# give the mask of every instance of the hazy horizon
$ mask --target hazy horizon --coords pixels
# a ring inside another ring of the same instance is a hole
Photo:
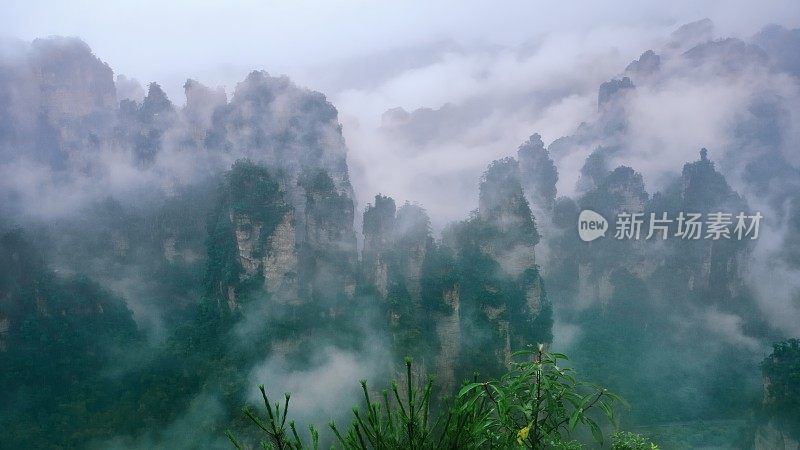
[[[477,198],[476,178],[490,160],[512,155],[533,131],[541,134],[545,144],[573,132],[579,123],[592,120],[596,112],[597,85],[617,75],[645,50],[662,48],[680,25],[707,18],[714,23],[713,37],[748,38],[769,23],[794,28],[800,25],[800,7],[793,1],[747,2],[613,2],[560,5],[525,2],[364,3],[293,2],[289,3],[232,2],[219,7],[212,2],[156,3],[83,2],[69,6],[51,2],[9,2],[0,20],[0,37],[28,40],[53,35],[78,36],[119,75],[135,79],[145,90],[149,82],[158,82],[175,105],[184,104],[184,80],[191,78],[213,88],[221,85],[229,95],[251,70],[265,70],[273,75],[286,75],[298,85],[324,93],[338,110],[349,152],[348,158],[360,211],[378,193],[417,203],[431,211],[435,230],[464,215]],[[407,111],[448,108],[456,119],[438,124],[441,136],[425,140],[393,134],[382,119],[385,112],[395,108]],[[562,175],[559,194],[574,194],[576,167],[564,167],[578,162],[556,160]],[[681,154],[695,154],[696,148],[685,148]],[[662,183],[647,188],[658,191]]]

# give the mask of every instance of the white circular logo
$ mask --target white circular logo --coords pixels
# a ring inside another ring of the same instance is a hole
[[[582,211],[579,215],[578,220],[578,232],[580,239],[586,242],[589,242],[605,235],[608,229],[608,222],[603,216],[596,212],[587,209]]]

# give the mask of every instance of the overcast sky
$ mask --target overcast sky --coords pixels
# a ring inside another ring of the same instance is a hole
[[[708,17],[714,21],[716,37],[748,37],[770,22],[793,28],[800,26],[800,3],[796,0],[756,1],[603,1],[585,2],[525,1],[281,1],[154,1],[124,2],[101,0],[62,2],[52,1],[6,0],[0,8],[0,36],[27,40],[52,35],[79,36],[117,72],[142,82],[158,81],[176,104],[183,104],[182,83],[190,77],[213,87],[222,85],[229,91],[252,69],[263,69],[275,75],[286,74],[301,85],[324,92],[339,110],[350,152],[349,160],[360,208],[378,191],[401,200],[419,201],[432,212],[435,227],[462,216],[476,204],[477,177],[490,160],[511,154],[533,132],[541,133],[546,144],[570,131],[596,111],[596,86],[624,70],[625,65],[648,48],[660,48],[673,30],[685,23]],[[409,111],[422,107],[436,109],[446,105],[453,107],[441,120],[441,135],[423,142],[408,142],[387,131],[382,113],[397,106]]]
[[[361,56],[446,40],[466,45],[517,45],[547,34],[622,28],[664,28],[707,17],[711,18],[723,35],[750,35],[767,22],[796,27],[800,14],[797,0],[763,1],[594,1],[590,2],[522,1],[283,1],[127,1],[88,0],[70,1],[5,0],[0,17],[0,33],[27,40],[50,35],[80,36],[117,71],[147,81],[161,81],[171,93],[179,89],[168,84],[188,76],[215,75],[223,82],[226,73],[262,66],[271,72],[292,74],[304,68]]]

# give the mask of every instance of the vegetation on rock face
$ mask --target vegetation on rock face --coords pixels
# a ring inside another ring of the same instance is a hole
[[[212,299],[218,304],[226,304],[231,301],[231,296],[241,295],[240,287],[252,287],[253,282],[262,280],[259,274],[261,267],[256,267],[256,274],[253,280],[245,279],[237,243],[236,228],[256,235],[251,239],[255,242],[250,256],[255,259],[262,257],[266,251],[267,241],[290,208],[284,199],[283,193],[274,175],[264,167],[246,160],[239,160],[233,166],[218,189],[216,206],[208,220],[208,236],[206,241],[207,263],[205,278],[205,294],[207,299]]]
[[[254,163],[248,160],[238,160],[226,175],[226,188],[225,197],[229,203],[230,212],[235,215],[244,215],[255,221],[264,223],[263,233],[269,235],[288,209],[279,184],[275,177],[266,167]]]
[[[548,292],[562,319],[577,326],[580,332],[568,349],[577,368],[593,379],[617,391],[633,402],[630,419],[640,425],[691,420],[722,420],[741,419],[741,412],[749,408],[760,390],[757,363],[761,356],[760,344],[777,339],[759,312],[754,296],[741,275],[749,257],[752,241],[681,239],[674,222],[669,226],[669,239],[653,238],[646,241],[650,213],[658,217],[665,212],[674,220],[680,212],[706,213],[716,211],[735,213],[748,210],[742,199],[732,190],[705,151],[700,152],[698,160],[685,164],[681,174],[661,192],[649,195],[642,176],[629,167],[621,166],[613,170],[594,166],[603,153],[600,149],[586,160],[587,169],[593,172],[589,189],[576,201],[562,197],[556,204],[553,220],[555,235],[547,243],[551,257],[546,263]],[[575,225],[580,209],[597,211],[609,220],[609,237],[585,245],[576,235]],[[615,218],[622,211],[642,213],[643,223],[640,240],[614,238]],[[721,336],[715,327],[724,320],[736,321],[737,338],[750,345],[738,346],[740,341]]]
[[[321,169],[310,169],[300,174],[297,184],[304,192],[305,200],[303,222],[307,234],[298,245],[298,276],[301,282],[300,295],[317,304],[320,309],[328,309],[339,313],[343,305],[347,303],[347,285],[353,283],[356,257],[356,242],[353,230],[354,210],[353,200],[344,192],[340,192],[329,173]]]
[[[552,310],[535,258],[534,246],[540,238],[527,200],[523,194],[518,165],[515,160],[509,158],[491,163],[481,180],[479,210],[468,220],[457,223],[445,230],[440,242],[431,237],[429,216],[420,206],[407,203],[397,209],[393,199],[378,194],[373,205],[368,205],[364,213],[364,248],[362,265],[363,293],[377,297],[385,321],[377,326],[390,328],[395,356],[410,354],[424,361],[446,364],[451,380],[468,377],[478,368],[485,374],[500,374],[509,360],[512,349],[536,342],[550,342],[552,338]]]
[[[800,441],[800,339],[790,339],[773,345],[773,353],[762,362],[762,371],[765,378],[765,389],[762,410],[763,419],[777,421],[781,428],[789,431],[795,441]]]
[[[340,266],[357,279],[356,296],[332,300],[347,307],[331,315],[327,301],[281,306],[264,289],[259,269],[253,277],[244,276],[237,236],[237,215],[261,226],[255,249],[262,248],[292,205],[284,194],[281,174],[243,159],[223,178],[213,202],[209,186],[190,196],[185,193],[145,216],[110,199],[97,207],[91,230],[96,239],[66,240],[65,247],[77,255],[108,254],[109,274],[135,260],[151,261],[175,299],[195,296],[203,299],[173,319],[162,342],[147,343],[122,303],[85,277],[55,274],[16,231],[5,236],[3,259],[16,262],[0,269],[1,312],[13,325],[0,336],[9,351],[0,354],[7,373],[9,408],[20,408],[20,413],[3,415],[3,428],[15,431],[12,443],[22,448],[62,442],[78,447],[94,440],[158,429],[176,420],[197,395],[215,395],[224,410],[209,428],[210,433],[228,427],[247,435],[243,420],[234,415],[249,382],[244,374],[286,342],[297,346],[281,354],[293,370],[305,370],[316,341],[359,352],[372,343],[363,331],[364,323],[386,340],[389,355],[412,354],[423,371],[437,371],[440,365],[452,364],[451,387],[477,370],[494,381],[480,382],[443,404],[440,391],[417,382],[387,392],[394,427],[402,426],[400,405],[410,414],[407,392],[413,392],[418,415],[414,430],[423,430],[424,411],[428,411],[428,432],[412,436],[422,447],[443,444],[469,447],[468,440],[500,448],[545,438],[537,448],[581,448],[568,438],[589,436],[598,417],[590,413],[576,419],[576,436],[569,429],[574,397],[563,396],[544,417],[570,413],[565,427],[547,420],[533,427],[533,408],[515,391],[539,369],[522,362],[506,374],[511,357],[509,349],[552,340],[552,308],[539,269],[528,252],[538,232],[513,174],[514,162],[497,163],[484,177],[484,211],[447,229],[439,241],[431,236],[427,214],[420,206],[407,204],[395,209],[394,200],[380,195],[364,215],[365,255],[357,272],[338,243],[338,234],[352,213],[352,204],[325,172],[307,171],[299,180],[307,216],[322,246],[306,246],[300,270],[312,275],[321,267]],[[717,396],[705,410],[695,411],[693,393],[652,388],[660,381],[632,370],[670,329],[650,298],[657,287],[624,266],[611,271],[608,302],[588,308],[577,318],[584,327],[573,360],[583,374],[632,399],[652,398],[656,407],[634,403],[633,420],[671,420],[691,414],[700,419],[711,410],[732,411],[749,401],[739,392],[740,381],[701,386]],[[361,438],[390,426],[385,401],[377,412],[361,407]],[[714,370],[737,374],[736,380],[746,379],[750,367],[736,363],[738,355],[716,354]],[[568,381],[556,369],[557,355],[544,353],[540,372],[552,387]],[[368,264],[386,263],[387,297],[380,297],[375,281],[366,276]],[[610,442],[620,448],[649,448],[647,439],[620,434]],[[564,199],[554,206],[564,224],[573,226],[577,205]],[[793,347],[789,344],[774,364],[765,362],[765,372],[786,373]],[[338,430],[345,448],[360,448],[358,433],[353,425]],[[33,413],[53,398],[59,405],[39,420],[49,428],[31,428]],[[704,293],[683,293],[669,307],[716,299]],[[661,349],[663,358],[674,358],[678,366],[687,359],[679,345]],[[209,203],[207,224],[196,220],[198,198]],[[443,425],[449,417],[471,424],[457,433]],[[552,268],[550,281],[570,282],[570,276]],[[67,316],[55,316],[47,305],[65,305]],[[671,373],[664,367],[654,375],[685,376],[685,368]],[[104,369],[117,362],[125,367],[112,377]],[[49,377],[50,370],[66,374],[66,385]],[[439,326],[446,321],[458,336],[444,335]],[[174,238],[174,256],[159,245]],[[140,241],[139,255],[121,244]],[[205,256],[183,265],[191,253],[190,248]],[[319,293],[332,284],[315,279]],[[396,434],[392,445],[403,445],[404,434]],[[234,289],[236,306],[229,305],[230,286]],[[679,262],[669,262],[672,271],[682,270]],[[127,348],[127,356],[113,350],[118,345]],[[521,254],[523,264],[507,264]],[[791,386],[791,377],[774,376]],[[176,217],[187,210],[194,211],[187,218]],[[46,349],[32,359],[38,345]],[[669,281],[678,275],[659,273]],[[565,244],[564,256],[575,250]],[[535,352],[527,363],[537,364]]]
[[[546,352],[541,345],[537,348],[515,353],[515,362],[501,378],[494,380],[465,382],[456,397],[442,405],[440,412],[432,408],[433,378],[423,383],[415,378],[410,357],[406,359],[405,382],[400,386],[395,381],[375,399],[365,380],[361,381],[363,395],[362,406],[353,408],[353,422],[344,430],[331,421],[329,425],[335,441],[341,448],[354,450],[383,449],[482,449],[486,448],[575,449],[584,448],[572,436],[585,428],[599,445],[606,440],[599,420],[602,416],[615,428],[615,406],[625,401],[613,393],[578,380],[573,370],[558,365],[567,358],[563,354]],[[259,442],[263,449],[317,449],[321,435],[313,426],[309,427],[311,441],[301,438],[293,421],[287,422],[290,394],[286,394],[282,402],[272,404],[262,384],[260,388],[266,411],[266,417],[245,406],[244,413],[266,437]],[[616,450],[657,450],[657,446],[644,437],[633,433],[614,433],[611,447]],[[229,431],[227,435],[237,449],[248,448]]]
[[[276,409],[263,392],[268,419],[237,414],[253,376],[270,373],[278,360],[285,379],[321,367],[329,349],[352,356],[348,369],[368,361],[393,374],[386,359],[412,354],[420,372],[437,372],[437,384],[417,380],[406,365],[406,381],[377,396],[363,383],[364,399],[353,424],[324,433],[344,448],[528,447],[574,449],[606,429],[597,418],[613,411],[614,395],[575,381],[558,354],[540,351],[514,356],[510,349],[553,340],[569,349],[575,370],[634,402],[623,423],[653,430],[663,447],[730,446],[742,415],[756,408],[759,430],[800,437],[799,342],[783,341],[763,363],[765,397],[759,402],[758,366],[766,343],[786,338],[757,302],[753,287],[773,279],[756,272],[745,278],[754,241],[696,241],[674,238],[643,241],[604,239],[588,244],[578,240],[575,225],[580,208],[591,208],[610,219],[619,211],[654,213],[748,211],[744,194],[775,211],[770,229],[788,231],[767,247],[781,247],[764,266],[794,274],[800,265],[800,204],[794,184],[799,172],[784,156],[790,114],[772,94],[753,99],[743,123],[731,123],[735,158],[719,158],[720,167],[752,189],[738,196],[705,150],[658,193],[645,191],[661,181],[643,178],[633,167],[609,165],[632,155],[622,91],[635,88],[628,78],[603,85],[599,122],[580,125],[575,134],[545,145],[536,134],[520,147],[517,156],[493,162],[481,178],[478,209],[467,219],[447,227],[438,240],[423,207],[378,195],[363,214],[364,251],[359,261],[354,228],[355,205],[337,111],[322,95],[295,87],[287,78],[252,72],[231,97],[188,81],[186,107],[175,107],[156,83],[140,103],[125,98],[117,107],[113,72],[80,41],[54,38],[33,42],[29,56],[3,62],[0,90],[17,98],[0,115],[0,149],[6,169],[24,168],[24,183],[4,185],[0,197],[0,439],[7,448],[218,447],[225,427],[249,440],[248,419],[278,448],[307,446],[287,419],[288,397]],[[557,197],[555,155],[577,155],[590,148],[574,198]],[[609,443],[614,450],[653,450],[653,442],[636,434],[616,433]],[[197,398],[218,407],[199,408],[202,421],[190,416]],[[61,199],[82,209],[66,212],[49,209]],[[457,388],[477,370],[482,378]],[[324,442],[312,431],[310,446]],[[553,330],[556,304],[560,329]],[[164,444],[171,433],[182,437]]]
[[[531,208],[543,213],[552,213],[557,194],[556,185],[558,178],[558,171],[543,143],[540,135],[535,134],[519,147],[517,155],[525,194],[531,203]]]
[[[510,157],[492,162],[482,176],[479,192],[479,218],[492,224],[491,228],[496,233],[494,239],[501,239],[506,243],[535,245],[539,242],[540,236],[534,222],[530,207],[523,193],[518,162]]]
[[[125,303],[84,276],[60,276],[46,267],[40,253],[18,229],[0,235],[0,311],[0,384],[3,388],[0,410],[0,429],[4,430],[3,445],[12,448],[48,448],[54,440],[66,446],[74,446],[81,442],[82,435],[101,432],[103,426],[124,426],[124,417],[112,414],[117,392],[111,379],[99,375],[114,361],[119,361],[123,351],[135,349],[142,338]],[[71,417],[72,421],[65,423],[63,417]],[[49,430],[47,435],[39,430]]]

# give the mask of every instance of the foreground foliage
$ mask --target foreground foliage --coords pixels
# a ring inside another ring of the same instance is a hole
[[[645,437],[636,433],[620,431],[613,434],[612,437],[612,450],[659,450],[658,446]]]
[[[604,442],[603,430],[598,420],[603,417],[616,429],[615,406],[625,400],[605,389],[577,380],[572,369],[559,366],[559,362],[567,359],[565,355],[546,351],[540,346],[515,353],[511,368],[498,380],[476,381],[464,384],[454,399],[444,402],[438,414],[432,411],[433,380],[429,378],[425,383],[415,382],[410,358],[406,358],[405,383],[392,382],[389,389],[382,391],[379,399],[374,399],[365,380],[361,381],[364,407],[353,409],[354,420],[347,429],[342,429],[331,421],[329,426],[340,448],[354,450],[411,448],[418,449],[473,449],[482,448],[579,449],[583,446],[572,438],[579,430],[588,430],[598,445]],[[260,389],[267,413],[264,419],[247,406],[243,413],[267,436],[260,444],[263,449],[297,450],[319,447],[319,431],[309,426],[310,443],[301,438],[293,421],[287,422],[290,395],[286,394],[282,403],[272,403],[262,384]],[[612,440],[613,449],[656,450],[657,446],[635,433],[616,433]],[[227,435],[238,450],[246,448],[230,431]]]

